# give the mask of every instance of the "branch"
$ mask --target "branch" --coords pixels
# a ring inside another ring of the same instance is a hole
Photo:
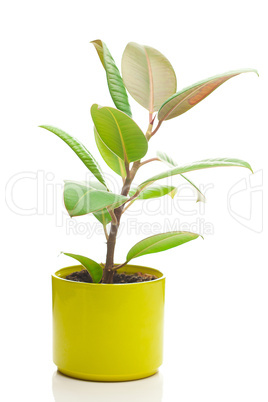
[[[131,202],[131,201],[136,199],[139,195],[142,190],[137,190],[136,193],[127,200],[126,201],[123,205],[124,205],[129,202]]]
[[[160,159],[156,157],[154,158],[153,158],[146,160],[145,161],[140,163],[139,167],[143,166],[144,165],[153,161],[160,161]]]
[[[159,121],[155,129],[151,134],[150,138],[158,131],[163,121]]]
[[[128,208],[132,205],[135,200],[133,200],[123,209],[122,214],[125,213]]]
[[[131,182],[132,182],[140,166],[140,160],[136,161],[133,164],[132,168],[130,172],[130,178]]]
[[[124,263],[119,265],[112,268],[113,271],[115,271],[121,268],[126,265],[128,261],[124,262]]]
[[[123,209],[122,214],[129,208],[138,197],[143,189],[139,189],[141,190],[137,190],[135,194],[126,201],[123,205],[124,205],[125,207],[126,203],[130,203]]]
[[[132,196],[127,200],[126,200],[124,204],[121,205],[125,206],[128,203],[132,204],[132,200],[133,202],[140,194],[144,189],[150,185],[150,182],[148,183],[144,186],[141,188],[138,187],[138,188],[134,195]],[[124,213],[126,210],[130,205],[129,205],[123,209],[122,213]]]
[[[113,210],[109,208],[107,208],[108,211],[112,219],[112,223],[116,225],[118,224],[118,222],[115,214]]]

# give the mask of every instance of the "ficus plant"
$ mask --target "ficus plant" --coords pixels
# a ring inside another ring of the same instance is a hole
[[[105,43],[100,40],[92,41],[105,71],[110,94],[116,108],[92,104],[91,114],[94,125],[93,134],[100,154],[106,163],[117,175],[121,176],[123,182],[120,194],[111,192],[106,182],[105,177],[97,161],[81,142],[60,129],[46,125],[39,126],[60,137],[76,154],[95,178],[87,182],[66,181],[64,187],[64,203],[71,218],[92,213],[102,224],[107,241],[106,264],[100,264],[87,257],[68,253],[63,253],[75,259],[85,267],[95,283],[113,283],[114,273],[133,259],[143,255],[160,252],[180,245],[200,237],[196,233],[177,231],[157,234],[141,240],[128,251],[125,262],[115,265],[114,258],[116,239],[122,215],[137,200],[144,200],[163,196],[168,194],[173,198],[176,193],[176,186],[155,184],[161,179],[179,175],[196,189],[198,196],[197,201],[204,201],[204,197],[198,188],[184,175],[189,172],[214,167],[234,166],[247,168],[252,171],[251,166],[243,160],[230,158],[219,158],[202,160],[179,167],[169,156],[162,152],[150,159],[142,159],[147,155],[149,141],[158,133],[160,128],[167,120],[175,118],[188,111],[204,99],[222,84],[231,78],[246,72],[258,72],[252,69],[243,69],[229,72],[209,78],[177,91],[177,81],[173,67],[164,55],[152,47],[131,43],[126,46],[122,58],[122,77]],[[132,188],[133,181],[138,170],[147,164],[159,161],[168,166],[168,170],[148,178],[136,187]],[[149,112],[149,122],[147,132],[143,132],[133,119],[127,92]]]

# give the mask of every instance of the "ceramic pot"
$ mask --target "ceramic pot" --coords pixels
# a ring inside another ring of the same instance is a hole
[[[118,271],[131,273],[140,272],[156,275],[158,279],[152,281],[127,284],[95,284],[70,281],[65,279],[66,275],[84,268],[80,265],[61,269],[52,276],[53,322],[53,360],[61,373],[72,377],[86,380],[101,381],[124,381],[144,378],[155,374],[162,363],[163,349],[163,328],[164,310],[165,278],[160,271],[150,268],[132,265],[128,265]]]

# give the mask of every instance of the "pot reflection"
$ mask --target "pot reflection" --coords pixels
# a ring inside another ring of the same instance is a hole
[[[52,388],[55,402],[119,402],[162,402],[163,375],[159,373],[145,379],[135,381],[123,382],[94,382],[78,380],[67,377],[57,371],[53,374],[52,381]]]

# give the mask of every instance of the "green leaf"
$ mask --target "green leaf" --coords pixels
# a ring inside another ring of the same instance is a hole
[[[176,76],[172,66],[165,56],[155,49],[150,47],[131,42],[126,47],[122,59],[122,75],[125,86],[134,99],[151,113],[158,110],[159,108],[166,99],[176,92],[177,85]]]
[[[115,194],[102,190],[98,190],[86,183],[82,182],[70,181],[66,181],[64,188],[64,201],[66,208],[68,212],[71,217],[84,215],[89,213],[96,212],[108,207],[117,207],[123,204],[127,199],[127,197]]]
[[[96,40],[91,42],[94,45],[103,66],[106,72],[107,80],[108,85],[111,96],[116,107],[123,112],[132,117],[131,109],[128,101],[128,97],[122,78],[113,58],[110,53],[106,45],[102,40]]]
[[[252,69],[240,69],[242,70],[232,71],[206,79],[188,87],[176,93],[167,99],[162,105],[159,110],[158,114],[158,118],[159,122],[171,119],[180,115],[184,113],[190,109],[204,99],[217,88],[226,81],[233,77],[245,72],[254,72],[258,74],[256,70]]]
[[[157,154],[158,159],[162,162],[166,164],[168,166],[172,168],[172,167],[176,167],[177,165],[177,163],[169,156],[165,153],[163,152],[158,151]]]
[[[185,232],[175,231],[173,232],[169,232],[152,236],[145,239],[134,245],[129,251],[126,259],[128,263],[132,258],[136,258],[143,255],[160,252],[178,246],[187,242],[195,239],[199,237],[199,235],[191,232]]]
[[[106,163],[112,170],[123,178],[127,177],[126,176],[126,172],[124,163],[122,159],[121,159],[107,147],[101,139],[95,127],[94,128],[94,132],[96,144],[101,155],[103,159]]]
[[[157,152],[157,155],[158,159],[170,167],[174,167],[178,166],[176,162],[170,157],[166,154],[162,152]],[[181,173],[181,177],[187,181],[196,189],[197,193],[197,201],[195,202],[205,202],[205,197],[196,185],[185,176],[182,174]]]
[[[93,214],[99,221],[101,223],[105,226],[109,223],[110,223],[112,219],[110,214],[106,208],[105,208],[98,211],[93,213]],[[83,184],[87,186],[91,187],[96,190],[106,191],[107,192],[106,188],[100,183],[95,181],[89,180],[91,181],[85,182],[80,182],[80,184]],[[114,209],[118,207],[122,204],[121,199],[120,200],[120,201],[113,205],[111,209]]]
[[[92,180],[90,180],[86,182],[79,182],[85,184],[87,186],[91,187],[96,190],[106,191],[107,193],[107,191],[106,187],[99,182]]]
[[[182,173],[181,176],[182,177],[187,181],[188,181],[189,184],[194,187],[197,192],[197,197],[196,202],[205,202],[206,200],[205,196],[203,194],[196,185],[185,176]]]
[[[91,154],[85,147],[85,146],[76,139],[65,132],[55,127],[44,125],[38,127],[40,127],[45,129],[55,134],[67,144],[76,154],[85,165],[91,172],[99,181],[101,183],[107,188],[101,169],[97,162]]]
[[[105,208],[101,210],[93,213],[93,214],[99,221],[99,222],[105,226],[112,221],[111,217],[107,209]],[[101,183],[94,181],[91,180],[87,182],[79,182],[93,188],[96,190],[107,191],[105,187]]]
[[[229,158],[217,158],[215,159],[209,159],[196,162],[189,165],[185,165],[181,167],[177,167],[154,176],[149,179],[145,181],[138,187],[140,190],[144,188],[158,180],[176,175],[207,168],[218,167],[225,167],[229,166],[238,167],[242,167],[247,168],[253,172],[251,166],[246,162],[242,160]]]
[[[173,191],[172,191],[168,194],[173,200],[178,191],[177,187],[175,187]]]
[[[103,273],[102,267],[96,262],[95,261],[83,256],[74,254],[66,253],[62,253],[65,255],[71,257],[75,259],[82,264],[84,268],[88,271],[94,283],[98,283],[101,281]]]
[[[111,216],[106,208],[92,214],[99,220],[99,221],[103,226],[107,226],[111,221],[112,220]]]
[[[141,159],[146,154],[148,147],[148,143],[143,133],[136,123],[128,116],[124,113],[116,109],[109,107],[100,107],[95,104],[91,108],[91,113],[93,121],[100,138],[110,150],[125,162],[133,162]]]
[[[174,194],[174,190],[176,190],[176,187],[172,186],[164,185],[158,185],[154,186],[150,186],[146,188],[141,192],[137,198],[137,199],[142,200],[157,198],[164,196],[168,194]],[[132,196],[136,193],[136,189],[131,189],[128,196]]]

